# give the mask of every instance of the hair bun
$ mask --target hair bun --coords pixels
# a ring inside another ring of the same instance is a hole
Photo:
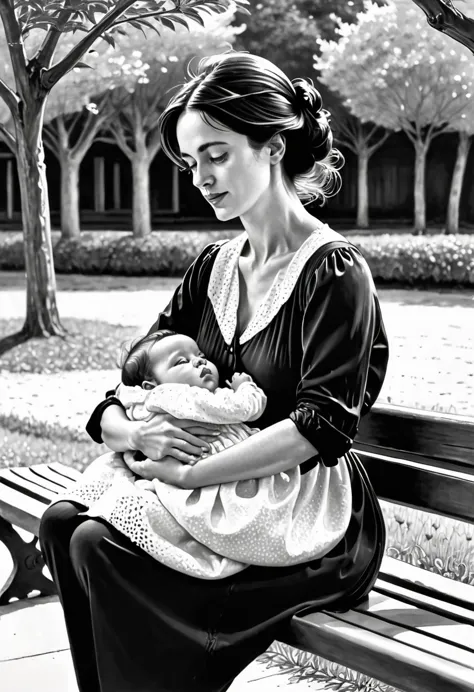
[[[314,86],[313,81],[301,78],[298,78],[291,81],[295,90],[296,102],[301,111],[311,110],[315,114],[319,113],[322,108],[322,99],[320,93]]]

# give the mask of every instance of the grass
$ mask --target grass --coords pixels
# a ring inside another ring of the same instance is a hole
[[[121,344],[131,339],[130,335],[136,331],[135,327],[120,326],[89,320],[66,318],[62,322],[68,333],[67,338],[53,337],[47,339],[35,338],[17,346],[0,357],[0,369],[15,373],[39,373],[48,374],[69,371],[84,371],[113,369],[116,365]],[[21,329],[24,320],[18,319],[0,319],[0,339]]]
[[[10,429],[0,423],[0,439],[1,443],[0,462],[0,468],[17,466],[21,458],[21,466],[28,466],[56,462],[71,466],[80,471],[84,470],[91,461],[101,454],[108,450],[105,445],[97,445],[91,441],[87,442],[61,438],[52,439],[46,436],[39,437],[38,435]]]

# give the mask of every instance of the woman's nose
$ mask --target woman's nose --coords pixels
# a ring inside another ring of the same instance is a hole
[[[196,164],[194,175],[193,182],[195,186],[200,188],[204,188],[212,183],[212,177],[207,166],[203,165]]]

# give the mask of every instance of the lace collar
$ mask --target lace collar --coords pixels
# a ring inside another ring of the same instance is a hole
[[[287,268],[276,275],[272,285],[263,299],[254,316],[240,336],[239,343],[244,344],[268,325],[291,295],[300,274],[307,260],[322,246],[332,241],[345,240],[340,234],[334,231],[326,224],[321,223],[318,227],[297,250]],[[223,245],[218,252],[212,269],[208,287],[208,294],[222,335],[227,345],[232,343],[237,326],[237,316],[239,301],[239,280],[238,261],[247,238],[245,232]]]

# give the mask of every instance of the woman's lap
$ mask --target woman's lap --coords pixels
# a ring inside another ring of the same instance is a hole
[[[152,684],[165,691],[223,692],[237,674],[278,636],[279,628],[297,611],[309,606],[313,609],[349,607],[352,599],[365,595],[375,579],[383,548],[384,534],[373,495],[365,485],[363,472],[357,459],[350,455],[353,484],[354,511],[346,538],[326,557],[308,564],[289,568],[267,568],[251,567],[236,575],[222,580],[205,580],[193,578],[170,569],[153,559],[112,527],[99,520],[78,516],[80,509],[69,503],[59,503],[46,511],[42,524],[42,540],[67,542],[72,567],[95,612],[94,634],[98,642],[96,649],[106,676],[101,689],[106,692],[145,691]]]

